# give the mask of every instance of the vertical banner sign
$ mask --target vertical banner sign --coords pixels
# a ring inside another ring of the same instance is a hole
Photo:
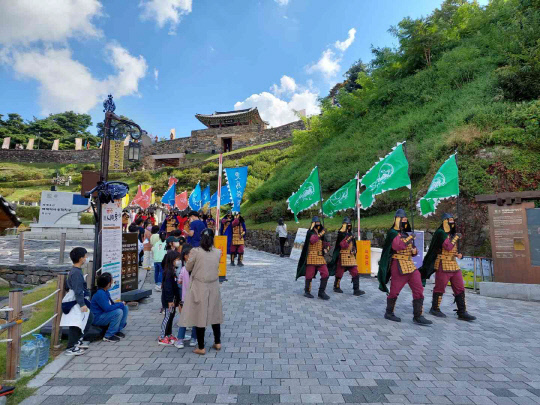
[[[227,177],[229,189],[233,204],[233,213],[240,213],[240,207],[245,188],[246,188],[248,172],[248,167],[247,167],[227,168],[226,167],[225,172]]]
[[[113,279],[113,285],[109,291],[113,301],[119,301],[121,297],[122,244],[122,222],[121,218],[122,212],[121,200],[116,200],[115,202],[102,204],[102,232],[101,236],[102,266],[101,273],[110,272]]]
[[[121,291],[122,293],[138,289],[138,233],[122,233],[122,259],[121,282]]]
[[[220,280],[223,280],[227,274],[226,270],[227,260],[227,236],[215,236],[214,240],[214,244],[215,248],[221,250],[221,255],[219,265],[219,274]]]
[[[123,170],[124,152],[124,148],[123,141],[118,141],[110,140],[109,166],[109,170]]]
[[[359,274],[371,275],[371,241],[367,240],[356,240],[357,251],[357,255],[356,257],[358,270]]]
[[[414,242],[418,252],[417,255],[412,258],[414,263],[417,268],[419,268],[423,265],[424,253],[424,231],[415,231],[416,238],[415,238]]]
[[[293,245],[292,249],[291,250],[289,258],[298,261],[301,255],[301,254],[308,230],[309,229],[303,228],[298,228]]]

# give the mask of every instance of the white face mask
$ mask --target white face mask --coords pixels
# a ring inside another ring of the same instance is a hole
[[[179,242],[173,242],[173,246],[175,247],[179,247],[180,246]]]

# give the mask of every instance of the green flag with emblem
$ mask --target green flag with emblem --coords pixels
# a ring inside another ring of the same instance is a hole
[[[310,208],[321,200],[321,195],[318,166],[316,166],[308,177],[300,187],[297,192],[292,194],[287,201],[289,210],[294,214],[296,223],[297,221],[298,223],[297,214]]]
[[[375,201],[375,196],[383,193],[387,191],[396,189],[404,186],[410,188],[411,184],[408,172],[408,162],[404,153],[403,146],[404,142],[397,144],[389,154],[382,158],[364,175],[360,181],[366,188],[360,196],[360,200],[361,208],[365,210],[372,206]]]
[[[418,205],[422,215],[426,217],[435,212],[437,206],[440,201],[447,198],[459,196],[459,185],[458,168],[456,160],[456,154],[453,154],[444,162],[435,175],[425,196],[419,200]]]
[[[326,200],[323,205],[323,213],[329,217],[333,217],[335,213],[346,209],[355,208],[356,200],[356,195],[357,177],[355,177],[339,189]]]

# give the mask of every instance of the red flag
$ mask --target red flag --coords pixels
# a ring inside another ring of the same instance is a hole
[[[152,193],[152,189],[151,187],[144,193],[142,193],[142,190],[140,184],[138,190],[137,194],[133,200],[133,204],[140,206],[143,210],[147,209],[151,204]]]
[[[188,198],[187,191],[184,191],[184,192],[175,196],[175,206],[180,210],[185,210],[188,206]]]
[[[179,180],[174,177],[170,177],[168,183],[168,187],[169,189],[172,185],[173,184],[177,184],[178,181]]]

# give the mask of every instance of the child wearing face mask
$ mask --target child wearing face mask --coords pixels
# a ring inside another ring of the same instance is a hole
[[[168,251],[163,260],[163,269],[162,292],[161,299],[164,312],[164,317],[161,328],[161,334],[158,340],[158,344],[167,346],[171,346],[175,344],[177,340],[172,334],[172,327],[175,314],[176,308],[180,303],[180,293],[177,281],[176,271],[176,267],[180,259],[180,254],[173,249]]]
[[[189,290],[190,278],[189,272],[186,269],[185,265],[189,258],[190,251],[192,250],[192,246],[188,244],[184,244],[180,255],[181,263],[181,268],[178,274],[178,283],[181,288],[181,298],[180,313],[183,303],[186,298]],[[197,344],[196,332],[195,327],[191,328],[191,336],[186,336],[187,327],[180,326],[178,331],[177,340],[174,346],[180,349],[184,348],[184,339],[190,340],[190,346],[194,348]]]

